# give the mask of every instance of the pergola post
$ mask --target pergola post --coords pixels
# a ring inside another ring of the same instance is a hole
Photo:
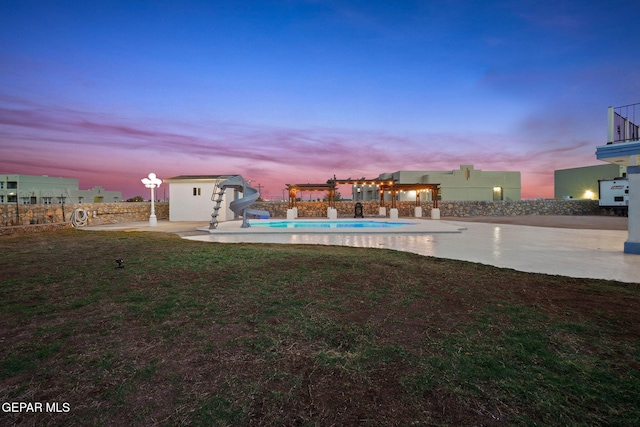
[[[296,191],[294,187],[289,187],[289,201],[288,206],[290,210],[296,206]]]
[[[432,198],[433,196],[433,206],[434,208],[438,208],[439,189],[440,188],[436,185],[433,189]]]
[[[335,186],[331,188],[330,188],[328,192],[329,203],[329,207],[332,208],[336,207],[335,206],[335,199],[334,201],[336,191]]]

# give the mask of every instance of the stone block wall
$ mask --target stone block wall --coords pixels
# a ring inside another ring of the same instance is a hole
[[[439,207],[442,217],[491,216],[541,215],[605,215],[610,213],[606,210],[599,207],[598,201],[586,200],[566,200],[542,199],[540,200],[503,201],[494,202],[488,201],[449,201],[439,202]],[[304,218],[316,217],[321,218],[327,216],[328,202],[298,202],[298,216]],[[257,202],[251,207],[268,211],[272,218],[286,218],[288,203],[284,202]],[[355,201],[342,201],[335,204],[339,217],[354,217]],[[399,217],[414,217],[415,202],[397,202]],[[379,202],[362,202],[364,216],[379,216]],[[433,203],[424,201],[421,205],[424,217],[430,217]],[[390,208],[387,203],[387,217]]]
[[[87,225],[96,225],[116,223],[122,223],[148,220],[150,213],[150,202],[115,202],[113,203],[95,203],[43,205],[28,205],[0,204],[0,227],[21,226],[70,222],[74,211],[79,208],[87,212]],[[169,202],[155,202],[154,207],[156,217],[160,220],[169,218]]]
[[[95,225],[144,221],[148,220],[150,213],[150,202],[120,202],[116,203],[93,203],[54,205],[24,205],[6,204],[0,205],[0,235],[19,232],[33,232],[69,226],[74,209],[82,209],[88,214],[87,225]],[[494,202],[482,201],[445,201],[439,203],[442,218],[451,217],[480,216],[551,215],[607,215],[611,212],[598,206],[598,201],[582,200],[523,200]],[[298,207],[298,215],[302,218],[327,218],[328,202],[299,202]],[[271,218],[286,218],[288,202],[256,202],[251,208],[269,211]],[[339,217],[350,218],[354,217],[355,201],[342,201],[335,204]],[[155,202],[155,212],[158,220],[169,220],[169,202]],[[414,202],[398,202],[399,217],[414,217]],[[374,217],[379,215],[379,202],[363,202],[363,212],[366,217]],[[422,202],[423,217],[431,218],[432,202]],[[387,217],[389,214],[389,205],[387,205]],[[18,231],[21,226],[24,231]],[[59,226],[52,227],[53,223]]]
[[[501,201],[496,202],[480,201],[466,201],[450,202],[446,201],[438,203],[441,212],[441,216],[463,217],[468,216],[506,216],[529,215],[603,215],[607,214],[607,210],[600,208],[597,200],[558,200],[552,199],[546,200],[543,199],[539,200]],[[427,210],[426,216],[430,215],[431,204],[427,206],[423,206],[423,211]]]

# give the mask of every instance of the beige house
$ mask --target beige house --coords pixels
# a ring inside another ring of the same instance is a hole
[[[377,180],[392,180],[397,184],[440,184],[439,195],[439,200],[446,201],[484,201],[521,200],[521,179],[520,172],[510,171],[484,171],[475,169],[473,165],[461,165],[458,170],[444,171],[406,170],[381,174]],[[379,200],[379,192],[375,186],[360,185],[353,187],[353,199],[365,201],[372,200]],[[415,201],[417,195],[413,190],[405,193],[399,193],[396,198],[401,201]],[[429,201],[432,197],[432,192],[425,192],[419,195],[422,201]]]

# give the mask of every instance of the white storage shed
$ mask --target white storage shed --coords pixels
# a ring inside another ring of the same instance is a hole
[[[170,189],[169,216],[169,221],[210,221],[213,212],[214,204],[212,197],[216,185],[235,175],[184,175],[162,180],[168,184]],[[219,222],[234,220],[234,214],[229,208],[229,203],[237,198],[236,190],[232,189],[227,189],[217,218]]]

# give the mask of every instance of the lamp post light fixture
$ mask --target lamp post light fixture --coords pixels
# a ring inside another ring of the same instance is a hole
[[[158,179],[155,173],[149,173],[148,178],[141,179],[141,181],[145,186],[151,190],[151,211],[149,219],[149,226],[153,227],[157,226],[157,219],[155,214],[154,203],[154,189],[160,186],[163,180]]]

